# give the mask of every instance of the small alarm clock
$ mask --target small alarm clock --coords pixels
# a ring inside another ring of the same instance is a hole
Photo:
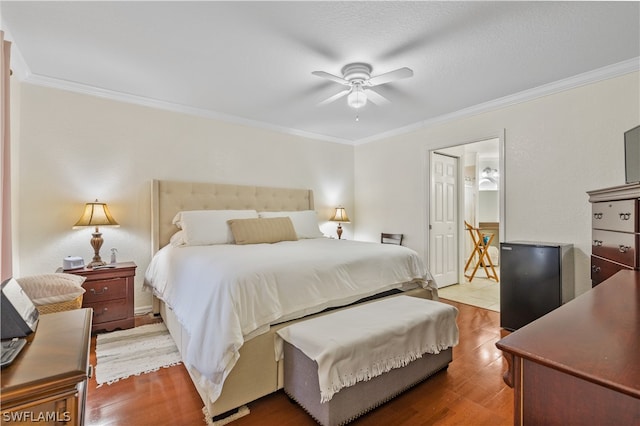
[[[83,268],[85,266],[83,258],[78,256],[68,256],[63,259],[63,270],[70,270]]]

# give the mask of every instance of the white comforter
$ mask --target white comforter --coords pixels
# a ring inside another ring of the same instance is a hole
[[[183,356],[185,364],[196,369],[209,383],[212,403],[218,398],[225,379],[239,358],[239,350],[245,341],[268,330],[270,324],[318,312],[328,307],[343,305],[386,290],[402,287],[403,283],[419,280],[424,285],[436,289],[421,259],[413,250],[395,245],[320,238],[281,242],[273,244],[192,246],[182,247],[166,246],[154,256],[145,274],[145,284],[172,309],[191,339]]]

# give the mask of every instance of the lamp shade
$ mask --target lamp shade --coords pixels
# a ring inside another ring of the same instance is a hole
[[[106,203],[101,203],[96,200],[95,202],[86,203],[84,211],[79,220],[75,223],[74,227],[89,226],[120,226],[112,216]]]
[[[331,221],[346,223],[350,222],[345,209],[342,207],[337,207],[333,216],[330,220]]]

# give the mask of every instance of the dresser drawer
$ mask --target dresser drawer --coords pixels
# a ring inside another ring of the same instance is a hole
[[[113,300],[105,302],[85,304],[87,307],[91,307],[93,310],[93,318],[94,326],[97,326],[105,322],[127,319],[129,307],[126,299],[120,299],[118,300]]]
[[[599,229],[626,232],[640,232],[638,223],[639,219],[638,210],[638,200],[637,199],[625,200],[593,203],[592,208],[592,228]]]
[[[592,286],[596,286],[603,281],[609,278],[621,270],[629,270],[633,269],[633,268],[620,264],[612,262],[602,258],[595,256],[591,256],[591,274]]]
[[[592,254],[635,268],[640,266],[638,248],[640,245],[640,234],[635,234],[600,230],[594,229],[592,232]]]
[[[83,285],[86,291],[83,298],[85,304],[123,298],[127,296],[127,278],[113,278],[111,279],[91,281],[86,281]]]

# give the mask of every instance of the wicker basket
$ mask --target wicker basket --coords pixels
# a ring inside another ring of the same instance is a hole
[[[62,302],[45,305],[35,306],[40,314],[46,314],[65,311],[77,309],[81,308],[83,299],[83,295],[81,294],[73,300]]]

